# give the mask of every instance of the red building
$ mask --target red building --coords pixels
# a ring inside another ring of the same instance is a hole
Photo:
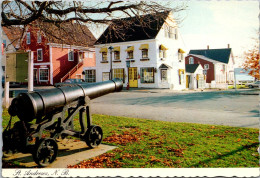
[[[190,50],[189,54],[185,57],[185,64],[201,64],[203,68],[206,75],[206,83],[217,85],[213,87],[226,87],[227,83],[232,83],[234,80],[234,63],[235,65],[234,58],[232,53],[232,49],[231,49],[228,44],[228,48],[218,49],[209,49],[194,50]]]
[[[48,32],[51,30],[52,33],[45,33],[35,26],[31,26],[27,27],[26,31],[22,39],[21,45],[21,49],[27,51],[33,51],[34,71],[34,83],[37,85],[52,85],[56,83],[61,82],[69,78],[82,78],[83,67],[92,67],[96,65],[95,54],[95,49],[93,45],[96,40],[93,35],[86,26],[80,26],[77,24],[69,24],[69,23],[62,26],[68,31],[72,32],[68,34],[63,33],[59,31],[56,26],[52,25],[48,25]],[[54,35],[59,38],[63,40],[57,40]]]

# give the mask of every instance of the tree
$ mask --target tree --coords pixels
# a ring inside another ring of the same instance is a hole
[[[174,13],[179,12],[185,10],[186,6],[182,4],[183,5],[176,5],[175,8],[170,8],[170,2],[164,1],[119,1],[121,0],[113,1],[68,1],[58,1],[54,0],[46,1],[35,1],[13,0],[15,1],[4,0],[2,3],[2,11],[1,15],[2,19],[1,25],[6,27],[19,25],[25,27],[30,24],[37,21],[40,23],[33,23],[39,28],[47,34],[49,29],[49,24],[55,25],[60,31],[66,32],[66,28],[63,29],[64,23],[76,23],[80,25],[87,24],[99,24],[106,25],[110,24],[113,19],[118,19],[124,17],[131,17],[133,16],[140,17],[140,22],[142,19],[142,15],[161,12],[166,11],[171,11]],[[71,31],[66,33],[71,36]],[[49,32],[55,38],[55,34]]]
[[[260,79],[259,72],[260,68],[259,61],[259,42],[257,42],[257,44],[253,46],[253,48],[248,50],[244,53],[245,57],[245,62],[244,60],[243,68],[247,71],[249,71],[249,75],[253,76],[254,78],[259,80]]]

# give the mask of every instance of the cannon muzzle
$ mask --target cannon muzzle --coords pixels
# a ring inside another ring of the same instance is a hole
[[[123,82],[118,79],[114,79],[108,81],[90,84],[73,84],[69,86],[63,86],[47,90],[39,91],[24,93],[19,94],[16,98],[14,98],[8,111],[11,116],[16,116],[16,114],[21,121],[29,122],[36,118],[44,116],[48,114],[48,113],[52,113],[62,108],[66,105],[76,101],[83,97],[89,97],[89,99],[93,99],[107,94],[113,92],[122,90],[123,86]]]

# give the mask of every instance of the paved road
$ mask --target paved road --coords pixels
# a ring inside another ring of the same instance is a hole
[[[92,113],[110,115],[119,116],[123,116],[139,118],[158,120],[176,122],[198,123],[205,124],[224,125],[240,127],[244,127],[259,128],[259,95],[243,94],[239,94],[232,92],[221,91],[207,92],[155,92],[147,90],[139,90],[135,91],[123,91],[118,93],[114,93],[92,100]]]

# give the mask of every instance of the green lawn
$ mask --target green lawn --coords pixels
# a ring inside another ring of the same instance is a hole
[[[111,151],[94,158],[90,160],[86,160],[77,165],[68,165],[68,167],[81,168],[91,167],[100,168],[114,168],[118,167],[131,168],[162,168],[177,167],[188,168],[192,167],[199,168],[203,167],[206,168],[221,167],[225,168],[230,167],[259,167],[259,156],[257,149],[259,145],[258,136],[259,134],[258,129],[240,128],[223,126],[218,126],[197,124],[181,123],[166,122],[132,118],[108,116],[102,115],[93,115],[93,123],[102,127],[104,134],[103,144],[108,144],[117,146],[117,148]],[[3,126],[7,125],[8,117],[4,110],[3,117]]]

